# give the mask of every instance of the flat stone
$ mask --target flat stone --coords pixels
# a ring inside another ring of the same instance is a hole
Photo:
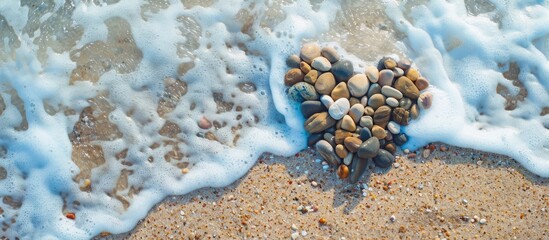
[[[417,69],[412,68],[408,69],[408,70],[406,74],[406,77],[410,79],[412,81],[416,81],[419,77],[420,76],[419,71],[415,70]]]
[[[365,171],[367,167],[369,159],[361,158],[356,154],[354,154],[352,161],[350,173],[349,180],[353,184],[358,182]]]
[[[373,83],[377,83],[379,79],[379,70],[374,66],[367,66],[365,70],[365,74],[369,80],[369,81]]]
[[[404,145],[407,141],[408,140],[406,135],[403,133],[402,133],[395,135],[395,137],[393,139],[395,144],[399,146],[400,146]]]
[[[310,84],[305,82],[300,82],[296,84],[292,87],[298,88],[297,89],[305,100],[318,100],[320,96],[319,95],[316,91],[313,85]]]
[[[311,68],[311,66],[307,63],[303,61],[301,62],[300,63],[299,67],[304,74],[308,74],[306,73],[310,72]]]
[[[365,74],[356,74],[349,79],[347,84],[351,95],[355,97],[360,97],[364,96],[367,92],[370,86],[369,81],[366,76]]]
[[[309,118],[311,116],[316,113],[323,112],[327,111],[326,107],[319,101],[305,101],[301,103],[301,111],[302,113],[305,118]]]
[[[396,145],[393,143],[389,143],[385,145],[384,148],[386,150],[392,154],[395,154],[396,150]]]
[[[317,79],[315,83],[315,88],[319,94],[326,95],[330,95],[336,83],[334,76],[331,72],[325,72],[327,73],[322,73]]]
[[[322,112],[314,114],[312,116],[308,118],[306,122],[304,124],[305,130],[309,132],[310,133],[317,133],[327,129],[335,125],[336,124],[336,120],[329,116],[330,115],[326,112]]]
[[[352,133],[347,131],[341,130],[336,130],[335,133],[335,140],[336,144],[342,144],[347,137],[352,137],[353,135]]]
[[[342,144],[338,144],[335,149],[336,155],[341,158],[343,159],[344,158],[348,155],[348,151],[347,150]]]
[[[339,82],[334,88],[331,93],[331,96],[334,101],[336,101],[341,98],[346,98],[348,99],[350,97],[349,90],[347,87],[347,84],[344,82]]]
[[[380,71],[380,75],[378,83],[381,86],[391,86],[393,82],[394,74],[393,70],[385,69]]]
[[[387,124],[387,128],[392,134],[396,134],[400,133],[401,128],[400,125],[393,121],[391,121]]]
[[[404,70],[403,70],[400,68],[397,67],[393,69],[394,74],[396,78],[400,77],[404,75]]]
[[[364,115],[369,116],[373,116],[375,112],[375,111],[372,107],[369,106],[365,107],[364,114]]]
[[[328,109],[329,114],[333,119],[338,120],[343,118],[348,112],[350,108],[350,104],[348,99],[344,98],[339,98],[341,99],[336,100]]]
[[[433,95],[429,92],[425,92],[420,95],[418,99],[418,105],[421,110],[428,109],[432,106],[433,99]]]
[[[373,85],[372,83],[367,93],[367,97],[369,98],[375,94],[381,93],[381,88],[382,88],[379,84],[375,83]]]
[[[297,85],[292,85],[288,90],[287,94],[289,98],[297,102],[302,102],[306,100],[302,97],[302,96],[300,92],[296,86]]]
[[[319,74],[317,70],[310,70],[304,77],[304,81],[306,82],[314,85],[316,82],[318,78],[318,74]]]
[[[322,95],[320,98],[321,103],[327,108],[329,108],[334,102],[334,100],[328,95]]]
[[[320,56],[321,50],[318,44],[313,42],[309,42],[311,43],[305,43],[302,47],[300,52],[300,56],[302,60],[308,63],[311,63],[313,59]]]
[[[310,134],[308,137],[308,141],[307,139],[308,146],[313,146],[319,141],[323,139],[323,134],[317,133],[315,134]]]
[[[411,99],[407,98],[401,98],[399,102],[399,106],[405,109],[409,110],[413,103]]]
[[[385,68],[389,69],[393,69],[397,66],[397,62],[392,58],[388,57],[389,58],[385,58],[384,63]]]
[[[357,152],[362,143],[362,142],[359,138],[355,137],[348,137],[344,139],[344,145],[347,149],[348,151],[352,153]]]
[[[356,129],[356,125],[354,121],[349,115],[346,115],[342,118],[341,129],[346,130],[350,132],[354,132]]]
[[[381,88],[381,92],[384,96],[388,97],[392,97],[396,99],[401,99],[403,96],[403,94],[398,90],[390,86],[384,86]]]
[[[419,109],[417,105],[415,104],[413,104],[410,109],[410,117],[413,119],[417,119],[419,116]]]
[[[381,127],[377,125],[374,125],[371,131],[373,136],[379,139],[385,139],[387,135],[384,128]]]
[[[363,127],[362,129],[361,127],[360,134],[360,138],[363,142],[364,141],[372,137],[372,134],[369,128],[365,127]]]
[[[352,162],[353,158],[355,154],[351,153],[349,153],[344,157],[343,161],[343,165],[344,164],[348,166],[350,166]]]
[[[348,115],[352,118],[355,123],[358,123],[361,117],[363,116],[364,112],[364,107],[360,104],[354,104],[350,109]]]
[[[411,62],[410,60],[406,59],[400,59],[397,64],[397,66],[405,71],[409,69],[410,68],[412,63]]]
[[[392,119],[397,123],[403,126],[404,126],[408,125],[409,121],[409,112],[402,108],[398,107],[394,109],[392,113]]]
[[[399,101],[396,99],[392,97],[390,97],[386,99],[387,106],[388,104],[391,107],[398,107],[399,105]]]
[[[304,77],[304,75],[302,71],[298,68],[292,68],[286,73],[284,78],[284,82],[286,86],[292,86],[297,83],[303,81]]]
[[[376,110],[374,114],[373,121],[374,125],[377,125],[383,128],[385,128],[391,116],[391,108],[387,106],[381,106]]]
[[[333,167],[335,167],[339,165],[340,161],[339,157],[336,154],[332,146],[332,145],[325,140],[319,140],[315,145],[315,147],[320,156]]]
[[[360,126],[361,126],[365,128],[371,129],[373,126],[373,118],[370,116],[364,116],[360,118]]]
[[[321,53],[321,55],[330,61],[330,63],[334,63],[340,60],[340,56],[338,52],[332,47],[327,46],[327,47],[322,48]]]
[[[418,77],[418,78],[414,83],[419,90],[420,91],[421,91],[425,89],[429,86],[429,82],[426,78],[422,77]]]
[[[381,94],[375,94],[369,98],[368,102],[368,106],[372,107],[374,110],[386,104],[385,103],[386,97]]]
[[[299,68],[299,65],[301,61],[300,57],[294,54],[288,57],[286,61],[287,66],[291,67],[292,68]]]
[[[324,57],[320,56],[313,59],[311,65],[312,67],[320,71],[325,72],[330,70],[332,66],[328,59],[327,59]]]
[[[332,65],[332,69],[331,70],[337,81],[346,81],[350,78],[351,78],[354,72],[353,64],[348,60],[340,60],[338,61]]]
[[[358,157],[368,159],[368,158],[372,158],[376,156],[378,152],[380,147],[380,143],[377,137],[372,137],[362,143],[358,149],[357,153]]]
[[[374,162],[377,167],[384,168],[390,167],[394,162],[394,156],[389,152],[383,149],[380,149],[378,152],[377,156],[373,159]]]
[[[394,89],[395,88],[401,92],[404,96],[413,100],[417,99],[419,96],[419,90],[415,85],[409,78],[405,77],[402,77],[398,78],[394,85]]]

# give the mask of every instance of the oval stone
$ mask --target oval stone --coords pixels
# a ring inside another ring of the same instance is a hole
[[[401,134],[397,134],[393,139],[395,144],[399,146],[400,146],[406,143],[408,139],[407,140],[407,136],[403,133],[399,133]]]
[[[428,80],[423,77],[419,77],[414,83],[419,90],[420,91],[424,90],[425,89],[429,86],[429,84]]]
[[[310,84],[305,82],[300,82],[296,84],[292,87],[296,87],[297,89],[300,93],[302,97],[306,100],[318,100],[320,96],[319,95],[316,91],[313,85]]]
[[[352,153],[357,152],[362,143],[362,142],[359,138],[355,137],[348,137],[344,139],[344,145],[347,149],[348,151]]]
[[[330,46],[322,48],[321,53],[321,55],[330,61],[330,63],[334,63],[340,60],[340,56],[338,52],[332,47],[328,47]]]
[[[388,104],[391,107],[398,107],[399,105],[399,104],[398,100],[392,97],[390,97],[386,99],[387,106]]]
[[[391,116],[391,108],[387,106],[381,106],[375,111],[373,119],[373,123],[383,128],[386,126]]]
[[[384,96],[381,94],[375,94],[369,98],[368,102],[368,106],[372,107],[374,110],[384,105],[385,105],[385,96]]]
[[[369,106],[365,107],[364,114],[364,115],[369,116],[373,116],[375,112],[375,111],[372,107]]]
[[[413,119],[417,119],[419,116],[419,109],[417,105],[418,104],[413,104],[410,109],[410,117]]]
[[[360,104],[354,104],[350,109],[348,115],[352,118],[355,123],[358,123],[361,117],[363,116],[364,112],[364,107]]]
[[[320,56],[321,49],[320,48],[318,44],[313,42],[309,42],[311,43],[305,43],[302,47],[300,52],[300,56],[302,60],[308,63],[311,63],[313,59]]]
[[[347,87],[347,84],[344,82],[339,82],[334,88],[331,93],[331,96],[334,101],[336,101],[341,98],[348,98],[350,97],[349,90]]]
[[[331,144],[325,140],[319,140],[315,145],[315,147],[320,156],[333,167],[335,167],[339,165],[340,161],[339,157],[336,154]]]
[[[311,66],[307,63],[303,61],[301,62],[300,63],[299,67],[304,74],[306,74],[311,70]]]
[[[403,76],[404,74],[404,70],[403,70],[400,68],[397,67],[393,69],[393,70],[395,77],[398,77],[396,78]]]
[[[387,125],[387,129],[393,134],[399,134],[400,132],[400,127],[401,129],[400,125],[393,121],[390,121]]]
[[[291,55],[287,58],[286,63],[289,67],[294,68],[299,68],[299,65],[301,61],[300,57],[294,54],[292,55]]]
[[[373,136],[379,139],[385,139],[387,135],[384,128],[381,127],[377,125],[374,125],[371,131]]]
[[[358,182],[361,177],[364,173],[367,167],[369,159],[360,158],[357,154],[354,154],[352,161],[349,179],[350,183],[354,183]]]
[[[328,72],[321,74],[317,79],[315,83],[315,88],[318,92],[319,94],[326,95],[330,95],[336,83],[334,76],[331,72]]]
[[[419,90],[415,85],[409,78],[405,77],[402,77],[398,78],[394,85],[394,89],[395,88],[401,92],[404,96],[414,100],[418,98],[419,96]]]
[[[381,93],[387,97],[392,97],[396,99],[401,99],[403,96],[403,94],[398,90],[390,86],[383,86],[381,89]]]
[[[425,92],[420,95],[418,99],[418,106],[419,106],[421,110],[428,109],[431,107],[433,99],[433,95],[429,92]]]
[[[305,101],[301,103],[301,111],[302,113],[305,118],[309,118],[311,116],[316,113],[323,112],[324,112],[327,110],[325,106],[319,101]]]
[[[354,97],[350,97],[349,99],[351,107],[352,106],[356,104],[360,104],[360,100]]]
[[[348,79],[352,77],[354,71],[353,64],[348,60],[340,60],[338,61],[332,65],[332,69],[331,70],[337,81],[347,81]]]
[[[325,130],[335,125],[336,124],[336,120],[329,116],[330,115],[326,112],[322,112],[314,114],[306,120],[304,124],[305,128],[305,130],[309,132],[310,133],[317,133]]]
[[[349,153],[344,157],[343,161],[343,165],[344,164],[348,166],[350,166],[352,162],[353,158],[355,154],[351,153]]]
[[[394,143],[389,143],[385,145],[384,148],[386,150],[392,154],[394,154],[396,151],[396,147]]]
[[[380,75],[378,83],[381,86],[391,86],[393,82],[394,74],[395,73],[391,70],[385,69],[380,71]]]
[[[335,133],[335,140],[336,144],[342,144],[347,137],[352,137],[353,135],[352,133],[347,131],[341,130],[336,130]]]
[[[372,137],[372,133],[371,133],[370,129],[366,128],[368,127],[363,127],[362,129],[361,127],[360,134],[360,138],[363,142],[364,141]]]
[[[364,96],[367,92],[369,88],[369,81],[366,76],[367,75],[361,74],[357,74],[353,76],[348,80],[348,87],[351,95],[355,97],[360,97]]]
[[[372,137],[362,143],[358,149],[357,153],[358,157],[363,158],[372,158],[376,156],[378,152],[380,147],[380,143],[377,137]]]
[[[287,94],[289,98],[297,102],[302,102],[306,100],[302,97],[302,96],[300,92],[296,86],[297,85],[293,85],[293,86],[289,88]]]
[[[312,67],[320,71],[325,72],[330,70],[332,66],[329,60],[324,57],[320,56],[313,59],[311,65]]]
[[[377,83],[379,79],[379,71],[376,67],[372,66],[367,66],[365,70],[365,74],[369,80],[369,81],[373,83]]]
[[[379,84],[375,83],[373,85],[372,83],[367,93],[367,97],[369,98],[375,94],[381,93],[381,86]]]
[[[348,112],[350,108],[350,104],[348,99],[344,98],[341,98],[337,100],[329,107],[328,111],[331,117],[336,120],[342,119]]]
[[[392,58],[389,57],[385,58],[384,63],[384,67],[388,69],[392,69],[396,67],[397,66],[397,62]]]
[[[370,116],[363,116],[362,118],[361,116],[360,122],[360,126],[363,126],[361,127],[366,128],[371,129],[373,126],[373,118]]]
[[[409,112],[402,108],[398,107],[394,109],[392,113],[392,119],[397,123],[404,126],[408,125],[409,119]]]
[[[298,68],[291,68],[286,74],[284,78],[284,82],[286,86],[291,86],[299,82],[303,81],[304,77],[304,75],[302,71]]]
[[[336,155],[341,158],[345,158],[348,154],[348,152],[346,148],[341,144],[338,144],[335,149]]]
[[[415,70],[417,69],[412,68],[408,69],[408,70],[406,74],[406,77],[410,79],[412,81],[416,81],[419,77],[420,76],[419,71]]]
[[[413,103],[411,99],[407,98],[401,98],[399,102],[399,106],[403,108],[409,110]]]
[[[382,168],[386,168],[391,166],[394,162],[394,156],[389,152],[383,149],[379,149],[378,153],[373,160],[376,166]]]
[[[320,98],[321,103],[327,108],[329,108],[334,102],[334,100],[328,95],[322,95]]]
[[[405,71],[409,69],[410,68],[412,63],[411,62],[410,60],[406,59],[400,59],[397,64],[397,66]]]

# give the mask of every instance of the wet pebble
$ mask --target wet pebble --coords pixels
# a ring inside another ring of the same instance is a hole
[[[342,118],[347,114],[350,108],[350,104],[348,99],[344,98],[340,98],[331,105],[328,110],[329,114],[333,119],[338,120]]]
[[[292,87],[294,87],[298,90],[303,98],[303,99],[308,100],[318,100],[320,96],[319,95],[315,89],[316,88],[312,85],[308,83],[304,82],[299,82]]]
[[[386,168],[391,166],[394,162],[394,156],[389,152],[383,149],[380,149],[374,159],[373,159],[376,166],[382,168]]]
[[[396,99],[392,97],[390,97],[386,99],[386,104],[392,107],[398,107],[399,105],[399,101]]]
[[[338,61],[332,65],[332,72],[335,77],[338,81],[346,81],[353,76],[353,64],[348,60],[340,60]]]
[[[428,109],[431,107],[433,99],[433,95],[429,92],[425,92],[420,95],[418,99],[418,105],[421,110]]]
[[[317,151],[325,161],[326,161],[332,166],[338,166],[340,161],[338,156],[336,155],[332,146],[330,143],[324,140],[319,140],[315,145],[315,147]]]
[[[336,84],[336,82],[333,74],[329,72],[328,72],[321,74],[317,79],[315,83],[315,88],[318,92],[319,94],[326,95],[330,95],[332,91]]]
[[[393,121],[390,121],[387,126],[387,128],[392,134],[396,134],[400,133],[400,127],[401,129],[400,125]]]
[[[316,113],[321,112],[327,111],[327,108],[319,101],[305,101],[301,103],[301,111],[304,117],[307,118],[311,116]]]
[[[381,86],[391,86],[393,81],[394,76],[394,72],[391,70],[385,69],[380,71],[380,75],[378,83]]]
[[[327,112],[321,112],[319,113],[313,114],[312,116],[308,118],[304,124],[305,128],[305,130],[309,132],[310,133],[317,133],[325,130],[335,125],[336,124],[336,120],[331,117],[330,116]]]
[[[378,82],[379,78],[379,71],[376,67],[372,66],[367,66],[365,70],[365,74],[369,80],[370,82],[374,83]]]
[[[308,63],[311,63],[313,59],[320,56],[321,49],[317,43],[305,43],[302,47],[300,52],[300,56],[302,60]]]
[[[366,76],[365,74],[357,74],[353,76],[348,80],[348,86],[350,94],[355,97],[360,97],[364,96],[367,92],[370,86],[369,81]]]
[[[347,87],[347,84],[344,82],[339,82],[334,88],[331,93],[331,96],[334,101],[336,101],[341,98],[348,98],[350,97],[349,90]]]
[[[378,152],[380,147],[380,143],[377,137],[372,137],[371,138],[363,142],[358,149],[357,154],[358,152],[358,157],[367,159],[368,158],[372,158],[376,156]]]
[[[381,92],[384,96],[388,97],[392,97],[397,99],[401,99],[403,96],[403,94],[398,90],[390,86],[384,86],[381,88]]]
[[[409,78],[405,77],[401,77],[399,78],[398,78],[394,85],[394,88],[398,90],[406,97],[412,99],[417,99],[419,96],[419,90],[415,85]]]
[[[286,86],[291,86],[299,82],[303,81],[304,77],[304,75],[302,71],[298,68],[291,68],[286,74],[284,78],[284,82]]]
[[[355,137],[348,137],[344,139],[344,145],[347,149],[348,151],[352,153],[357,152],[362,143],[362,142],[359,138]]]
[[[312,60],[311,66],[316,69],[320,71],[325,72],[330,70],[332,66],[329,60],[324,57],[317,57]]]
[[[336,49],[332,48],[334,47],[326,47],[322,48],[321,52],[321,56],[322,56],[329,60],[330,63],[334,63],[340,60],[340,56]]]
[[[300,57],[294,54],[288,57],[286,61],[287,66],[291,67],[292,68],[298,68],[301,61]]]

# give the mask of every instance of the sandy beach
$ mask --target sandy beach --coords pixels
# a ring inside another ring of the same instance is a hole
[[[309,148],[289,158],[266,155],[259,159],[249,173],[235,183],[223,188],[205,188],[183,196],[169,197],[155,207],[131,233],[109,236],[105,239],[291,239],[292,235],[298,239],[546,239],[549,235],[549,179],[540,178],[526,171],[511,158],[435,143],[437,149],[425,159],[419,151],[416,158],[397,157],[396,166],[386,173],[375,172],[366,173],[361,183],[368,185],[368,190],[338,179],[333,169],[323,172],[319,157]],[[439,150],[441,146],[448,149],[444,152]],[[321,218],[326,220],[325,225],[319,222]]]

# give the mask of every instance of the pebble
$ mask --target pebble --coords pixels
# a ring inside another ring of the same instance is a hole
[[[487,220],[483,218],[479,220],[479,223],[482,224],[486,224]]]
[[[300,93],[304,100],[318,100],[320,96],[319,95],[315,89],[316,88],[312,85],[308,83],[304,82],[298,82],[292,87],[295,87]]]
[[[462,199],[462,203],[464,204],[468,204],[468,200],[466,199]]]
[[[400,125],[393,121],[390,121],[387,126],[388,130],[393,134],[398,134],[400,133],[400,129],[401,129]]]
[[[409,112],[403,108],[398,107],[394,109],[392,113],[392,119],[397,123],[404,126],[408,125],[409,119]],[[375,121],[375,118],[374,119]]]
[[[418,99],[418,105],[421,110],[428,109],[432,106],[433,96],[430,92],[425,92],[420,95]]]
[[[326,95],[330,95],[332,91],[336,84],[334,76],[331,72],[327,72],[322,74],[317,78],[317,79],[315,83],[315,88],[318,92],[319,94]]]
[[[315,145],[315,147],[320,156],[326,161],[333,167],[338,166],[340,161],[339,158],[335,153],[333,149],[332,145],[325,140],[319,140]]]
[[[322,48],[321,52],[321,56],[322,56],[329,60],[330,63],[334,63],[340,60],[340,56],[338,52],[332,47],[328,47],[330,46]]]
[[[301,63],[300,61],[299,67],[304,74],[306,74],[311,71],[311,66],[307,63],[303,61]]]
[[[367,167],[368,163],[368,159],[358,157],[356,153],[352,160],[351,167],[350,182],[353,183],[359,182],[358,181],[365,171]]]
[[[300,57],[294,54],[292,55],[291,55],[287,58],[286,63],[289,67],[294,68],[298,68],[301,61]]]
[[[310,134],[307,141],[308,146],[314,146],[315,143],[323,139],[323,134],[317,133],[315,134]]]
[[[354,97],[350,97],[349,102],[350,100],[350,105],[352,106],[356,104],[360,104],[360,100],[359,99]]]
[[[405,77],[402,77],[398,78],[394,85],[394,89],[395,88],[401,92],[406,97],[414,100],[418,98],[419,96],[419,90],[415,85],[409,78]]]
[[[407,98],[401,98],[399,102],[399,106],[405,109],[409,110],[411,107],[413,103],[411,99]]]
[[[368,101],[368,105],[374,109],[374,110],[377,109],[385,104],[385,101],[386,99],[384,95],[378,93],[371,96]]]
[[[208,129],[212,127],[212,123],[205,117],[203,116],[199,119],[198,124],[198,126],[202,129]]]
[[[302,236],[306,236],[307,234],[307,233],[304,229],[301,233]]]
[[[348,112],[350,108],[350,104],[348,99],[344,98],[339,98],[341,99],[336,100],[328,109],[329,114],[333,119],[338,120],[343,118]]]
[[[370,84],[370,82],[367,78],[365,74],[357,74],[353,76],[348,80],[348,84],[349,90],[351,95],[355,97],[360,97],[364,96],[367,92],[369,88]]]
[[[410,68],[412,63],[411,64],[410,60],[406,59],[402,59],[398,61],[397,66],[405,71],[409,69]]]
[[[316,83],[318,76],[318,71],[316,70],[310,70],[304,77],[304,81],[306,82],[314,85]]]
[[[348,152],[345,147],[341,144],[338,144],[335,148],[336,155],[341,158],[345,158],[347,156]]]
[[[369,80],[370,82],[374,83],[378,82],[379,78],[379,70],[374,66],[367,66],[365,70],[365,74]]]
[[[295,240],[296,239],[299,237],[299,233],[297,232],[295,232],[291,234],[291,239]]]
[[[293,85],[293,86],[289,88],[287,93],[290,99],[297,102],[302,102],[306,100],[302,97],[302,96],[300,92],[296,86],[297,85]]]
[[[382,88],[379,84],[375,83],[373,85],[372,83],[367,93],[367,97],[369,98],[375,94],[381,93],[381,88]]]
[[[419,90],[421,91],[425,89],[429,86],[429,84],[428,80],[423,77],[419,77],[414,83]]]
[[[340,179],[346,179],[348,177],[349,173],[349,169],[346,165],[342,164],[340,165],[339,166],[337,170],[337,175],[338,175]]]
[[[365,107],[364,111],[364,115],[369,116],[373,116],[375,112],[375,111],[372,107],[368,106],[366,107]]]
[[[335,142],[335,136],[332,134],[328,132],[325,132],[323,136],[324,140],[325,140],[334,148],[335,148],[337,144]]]
[[[396,67],[397,66],[397,62],[392,58],[389,57],[385,58],[384,63],[385,68],[390,69],[392,69]]]
[[[387,97],[392,97],[397,99],[401,99],[403,96],[403,94],[398,90],[390,86],[383,86],[381,89],[381,93]]]
[[[392,97],[390,97],[386,99],[387,106],[388,105],[392,107],[398,107],[399,105],[399,101],[396,99]]]
[[[303,81],[304,77],[304,75],[300,68],[291,68],[286,74],[284,78],[284,82],[286,86],[291,86],[299,82]]]
[[[354,154],[353,153],[349,153],[344,157],[343,162],[344,164],[348,166],[351,165],[353,158]]]
[[[391,70],[385,69],[380,71],[380,75],[378,83],[381,86],[387,86],[385,85],[391,86],[393,82],[394,74],[395,73]]]
[[[422,153],[422,157],[424,158],[428,158],[430,156],[431,150],[429,149],[424,149]]]
[[[401,165],[397,162],[396,161],[393,165],[394,168],[399,168],[400,166]]]
[[[334,101],[336,101],[341,98],[348,98],[350,97],[349,90],[347,87],[347,84],[344,82],[339,82],[334,88],[331,93],[331,96]]]
[[[334,100],[328,95],[322,95],[320,98],[321,103],[327,108],[329,108],[334,102]]]
[[[360,103],[365,107],[366,107],[368,102],[368,98],[367,96],[363,96],[360,100]]]
[[[412,81],[416,81],[419,77],[419,73],[416,69],[412,68],[408,69],[408,70],[406,74],[406,77],[410,79]]]
[[[354,121],[349,115],[345,115],[342,119],[341,124],[341,129],[346,130],[350,132],[354,132],[356,129],[356,125]]]
[[[394,141],[396,145],[400,146],[406,143],[407,141],[407,136],[403,133],[399,133],[401,134],[397,134],[395,138],[394,136]]]
[[[413,104],[410,109],[410,117],[413,119],[417,119],[419,116],[419,109],[416,104]]]
[[[350,109],[348,115],[352,118],[355,123],[358,123],[362,116],[363,116],[364,112],[364,106],[360,104],[353,104]]]
[[[393,143],[389,143],[385,145],[384,149],[391,153],[391,154],[395,154],[396,150],[396,145]]]
[[[391,116],[391,108],[387,106],[380,106],[375,112],[373,118],[373,123],[383,128],[386,126]]]
[[[342,130],[336,130],[335,133],[334,138],[335,136],[335,143],[338,144],[342,144],[346,138],[354,136],[353,135],[353,134],[349,132]]]
[[[308,63],[311,63],[313,59],[320,56],[321,49],[317,43],[312,42],[310,43],[305,43],[302,47],[300,52],[300,56],[302,60]]]
[[[375,157],[379,151],[380,145],[378,138],[374,137],[371,137],[371,138],[363,142],[358,149],[357,154],[358,152],[358,157],[366,159]]]
[[[364,127],[364,128],[361,129],[359,135],[360,135],[360,139],[363,141],[364,141],[372,137],[372,134],[369,128]]]
[[[308,118],[304,124],[305,128],[305,130],[309,132],[310,133],[317,133],[325,130],[335,125],[336,124],[336,120],[329,116],[328,112],[322,112],[314,114],[312,116]]]
[[[338,81],[346,81],[350,78],[352,77],[354,69],[353,68],[353,64],[348,60],[340,60],[338,61],[332,65],[332,70],[331,70],[333,74]]]
[[[404,74],[404,70],[403,70],[400,68],[397,67],[393,69],[393,70],[395,77],[398,77],[396,78],[403,76]]]
[[[373,136],[379,139],[383,139],[387,136],[386,135],[385,129],[377,125],[374,125],[371,131]]]
[[[327,110],[327,108],[319,101],[305,101],[301,103],[301,111],[304,117],[307,118],[308,118],[314,114],[319,112],[323,112]]]
[[[344,139],[344,145],[347,149],[349,152],[353,153],[358,151],[361,146],[362,142],[359,138],[355,137],[348,137]]]
[[[292,224],[291,228],[294,232],[295,231],[298,229],[296,225],[294,224]]]
[[[393,215],[390,216],[390,221],[393,222],[397,221],[396,220],[396,217]]]
[[[360,123],[359,125],[365,128],[371,129],[373,126],[373,118],[370,116],[364,116],[360,118]]]
[[[329,71],[332,67],[332,66],[329,60],[324,57],[320,56],[321,57],[317,57],[312,60],[311,66],[316,69],[323,72]]]

